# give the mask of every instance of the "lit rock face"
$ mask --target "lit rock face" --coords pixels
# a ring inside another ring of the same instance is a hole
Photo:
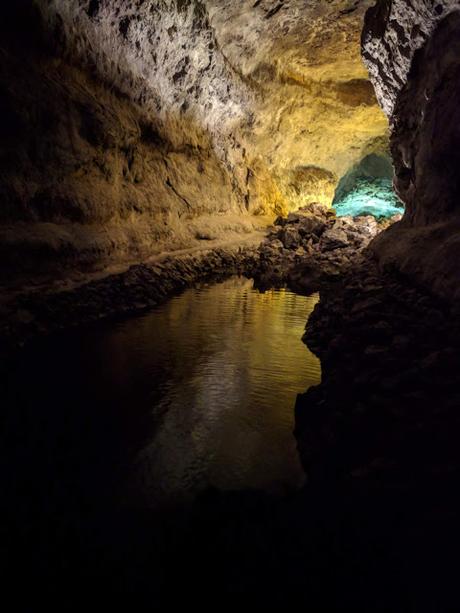
[[[390,4],[383,2],[368,13],[363,38],[363,51],[382,106],[389,114],[392,128],[391,151],[395,167],[395,185],[397,192],[406,205],[406,212],[402,222],[389,229],[375,241],[374,246],[384,265],[394,265],[446,297],[458,296],[460,289],[460,274],[457,269],[460,258],[460,153],[460,2],[446,1],[437,3],[396,0]]]
[[[359,54],[359,41],[365,10],[373,3],[368,1],[352,2],[337,0],[331,2],[296,0],[285,2],[263,0],[257,1],[207,0],[210,22],[215,31],[219,46],[228,62],[256,94],[253,125],[243,128],[242,135],[248,155],[248,163],[253,170],[254,189],[250,194],[250,201],[257,208],[259,181],[271,182],[278,193],[267,195],[271,206],[278,202],[283,209],[297,208],[311,201],[331,205],[337,182],[352,166],[369,153],[386,150],[387,123],[375,105],[375,96]]]
[[[266,223],[277,214],[312,202],[331,203],[338,180],[367,154],[386,151],[388,123],[377,104],[360,56],[359,42],[364,14],[373,0],[261,1],[247,0],[20,0],[19,7],[26,7],[32,29],[44,23],[38,41],[24,43],[23,13],[13,24],[5,17],[1,81],[5,104],[3,119],[8,137],[2,147],[2,200],[0,238],[12,272],[20,251],[30,254],[20,262],[47,261],[106,265],[110,261],[138,259],[156,251],[192,246],[196,240],[228,237]]]
[[[363,58],[369,69],[369,73],[380,104],[388,116],[392,115],[398,95],[406,83],[415,52],[422,47],[432,34],[438,23],[449,13],[458,9],[459,4],[458,0],[417,0],[412,2],[404,0],[378,0],[366,15],[362,41]]]

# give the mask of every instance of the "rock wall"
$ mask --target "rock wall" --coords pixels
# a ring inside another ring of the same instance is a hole
[[[415,52],[422,47],[431,36],[439,21],[458,8],[458,0],[418,0],[414,2],[407,0],[379,0],[366,13],[362,39],[362,53],[380,104],[387,115],[392,116],[397,98],[407,81]]]
[[[8,282],[15,277],[50,271],[54,274],[76,267],[103,265],[115,260],[140,259],[155,252],[188,246],[198,239],[214,238],[233,231],[251,231],[252,223],[240,215],[245,209],[245,199],[238,183],[210,143],[209,133],[190,119],[181,121],[180,128],[159,131],[159,121],[140,104],[120,91],[107,74],[102,81],[100,70],[79,61],[67,49],[73,47],[61,21],[55,16],[52,37],[36,5],[21,1],[18,8],[14,7],[3,21],[1,75],[1,173],[0,246],[4,263],[2,278]]]
[[[373,3],[367,0],[355,1],[334,0],[330,2],[297,0],[286,2],[266,0],[260,2],[246,1],[214,0],[208,3],[211,23],[222,51],[229,62],[256,94],[253,125],[243,133],[255,180],[253,194],[263,178],[269,177],[277,193],[268,199],[277,199],[288,211],[315,201],[330,205],[339,179],[368,153],[385,151],[387,144],[387,122],[376,106],[375,96],[359,53],[359,43],[365,11]]]
[[[389,115],[391,127],[391,151],[395,167],[395,189],[407,207],[403,220],[378,238],[373,247],[383,265],[397,268],[446,298],[454,298],[460,294],[460,277],[457,269],[460,253],[460,183],[458,178],[460,137],[460,2],[452,0],[440,2],[397,0],[391,3],[381,2],[368,12],[363,37],[363,53],[381,105]]]
[[[1,126],[0,163],[0,248],[5,264],[2,280],[8,282],[17,276],[87,267],[103,267],[114,261],[139,260],[153,253],[193,246],[204,240],[228,238],[268,223],[276,215],[315,201],[331,204],[338,179],[367,154],[384,150],[387,144],[387,122],[376,102],[358,51],[363,16],[371,0],[304,1],[148,0],[21,0],[3,9],[0,45]]]

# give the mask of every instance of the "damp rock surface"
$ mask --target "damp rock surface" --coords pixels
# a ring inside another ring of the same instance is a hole
[[[392,117],[397,99],[408,79],[414,56],[418,50],[422,48],[431,37],[439,22],[452,12],[457,11],[460,7],[458,0],[418,0],[414,2],[407,0],[382,0],[369,9],[366,15],[362,38],[363,59],[366,64],[379,101],[387,115]]]
[[[387,218],[396,215],[401,215],[404,211],[403,205],[397,198],[394,193],[391,180],[385,178],[369,179],[359,177],[356,180],[352,189],[341,198],[334,201],[334,208],[338,216],[360,216],[371,215],[377,218]]]

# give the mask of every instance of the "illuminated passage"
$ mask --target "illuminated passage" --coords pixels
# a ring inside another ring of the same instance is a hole
[[[377,218],[388,218],[404,212],[403,205],[396,195],[393,188],[393,179],[394,171],[391,160],[387,155],[370,154],[365,157],[345,175],[341,179],[337,187],[333,203],[338,216],[348,216],[371,215]]]
[[[338,216],[347,216],[372,215],[377,218],[387,218],[404,212],[403,206],[396,196],[393,189],[391,180],[386,178],[377,178],[373,179],[365,178],[358,178],[352,190],[338,200],[334,201],[333,205]]]

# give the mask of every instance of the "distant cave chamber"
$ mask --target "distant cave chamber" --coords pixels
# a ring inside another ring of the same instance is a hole
[[[337,187],[332,205],[335,209],[338,216],[350,216],[371,215],[379,219],[388,218],[403,214],[404,206],[397,196],[393,188],[393,179],[394,171],[389,157],[382,155],[370,154],[343,176]]]

